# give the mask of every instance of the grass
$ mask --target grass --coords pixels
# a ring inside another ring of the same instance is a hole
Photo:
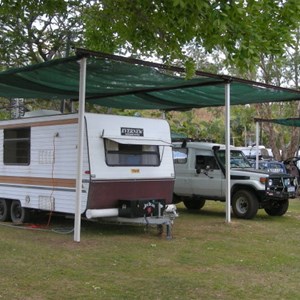
[[[300,236],[299,232],[300,210],[300,199],[292,199],[287,215],[280,217],[269,217],[262,209],[254,220],[241,220],[233,218],[230,224],[225,223],[225,205],[217,202],[208,202],[201,211],[189,212],[179,205],[178,209],[180,216],[175,220],[172,240],[166,240],[165,235],[158,237],[155,227],[146,233],[143,226],[113,225],[82,221],[81,243],[73,242],[73,234],[59,234],[55,231],[41,230],[34,230],[27,226],[12,226],[8,223],[1,223],[0,230],[1,239],[0,248],[0,299],[116,299],[300,299]],[[52,218],[51,229],[59,228],[72,229],[73,220]],[[47,220],[40,219],[38,224],[47,224]]]

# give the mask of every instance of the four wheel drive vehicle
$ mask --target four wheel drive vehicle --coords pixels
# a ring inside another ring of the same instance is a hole
[[[297,178],[299,182],[300,172],[300,157],[292,157],[287,159],[282,163],[284,164],[288,174],[289,174]]]
[[[300,188],[300,157],[292,157],[287,159],[282,163],[284,164],[288,174],[289,174],[295,178],[294,181],[294,183],[296,187],[297,192],[296,192],[299,196]]]
[[[255,144],[254,146],[242,147],[235,147],[240,150],[241,150],[247,159],[252,160],[256,160],[256,156],[257,150]],[[258,153],[258,157],[261,161],[261,159],[265,160],[269,160],[273,158],[272,150],[271,149],[267,149],[263,146],[259,146]]]
[[[258,169],[263,170],[269,173],[284,173],[288,174],[284,163],[278,161],[272,160],[263,160],[258,162]],[[256,161],[250,161],[252,167],[255,168],[256,168]]]
[[[206,200],[213,200],[226,201],[225,155],[225,146],[211,143],[198,142],[174,143],[173,156],[175,167],[175,173],[176,177],[174,189],[173,203],[183,202],[187,209],[199,209],[203,207]],[[239,218],[248,219],[254,218],[259,208],[263,208],[270,216],[280,216],[285,214],[288,209],[290,197],[295,197],[295,187],[293,183],[293,179],[290,175],[281,173],[273,174],[258,170],[253,169],[249,162],[241,151],[233,147],[231,149],[231,204],[234,215]]]

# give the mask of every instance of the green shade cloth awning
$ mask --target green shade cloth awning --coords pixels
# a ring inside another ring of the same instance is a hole
[[[300,91],[282,88],[222,75],[213,74],[197,71],[194,78],[186,80],[183,75],[184,69],[101,53],[82,49],[78,49],[76,55],[68,58],[58,59],[35,65],[0,72],[0,97],[13,98],[32,98],[53,100],[58,99],[67,99],[78,100],[79,88],[79,59],[87,56],[86,101],[88,102],[108,107],[128,109],[152,109],[171,110],[221,106],[225,106],[225,84],[231,82],[231,88],[230,101],[231,105],[300,100]]]
[[[257,122],[267,122],[274,123],[286,126],[300,127],[300,118],[295,118],[277,119],[263,119],[255,118],[254,120]]]

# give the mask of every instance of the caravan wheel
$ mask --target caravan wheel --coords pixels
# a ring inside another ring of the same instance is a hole
[[[17,223],[25,223],[29,221],[30,217],[30,211],[27,209],[22,207],[20,201],[12,201],[11,206],[11,218],[12,222]]]
[[[5,221],[9,221],[10,219],[10,207],[11,201],[6,200],[4,199],[0,199],[0,221],[4,222]]]

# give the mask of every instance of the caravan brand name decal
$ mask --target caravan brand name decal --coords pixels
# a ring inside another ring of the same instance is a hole
[[[140,128],[133,128],[121,127],[121,135],[124,136],[144,136],[144,130]]]

